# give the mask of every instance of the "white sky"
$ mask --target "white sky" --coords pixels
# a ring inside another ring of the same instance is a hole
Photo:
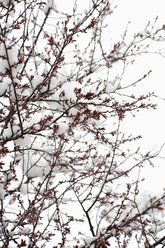
[[[160,28],[165,22],[165,0],[114,0],[114,5],[117,4],[118,6],[115,10],[113,16],[111,17],[112,25],[110,24],[111,31],[114,35],[114,39],[118,40],[121,36],[128,22],[128,21],[132,21],[131,22],[128,28],[130,35],[137,31],[142,31],[150,19],[153,23],[156,16],[159,16],[158,23],[160,23]],[[159,148],[164,141],[165,143],[165,133],[164,129],[165,125],[165,119],[164,115],[165,101],[159,101],[159,105],[156,111],[143,111],[137,115],[135,119],[130,119],[130,126],[123,120],[122,126],[129,132],[137,135],[142,134],[143,138],[143,142],[144,150],[148,150],[157,147]],[[142,58],[138,58],[136,64],[129,69],[129,73],[125,76],[125,80],[137,79],[139,75],[144,75],[144,73],[152,69],[152,73],[150,77],[146,81],[145,86],[140,86],[139,89],[140,92],[150,92],[154,91],[158,95],[165,98],[165,59],[157,55],[149,55]],[[150,191],[155,192],[160,192],[160,189],[164,187],[165,163],[165,159],[161,161],[157,159],[156,162],[158,166],[155,168],[145,168],[145,174],[147,177],[146,181],[144,184],[144,188]],[[59,0],[55,0],[57,3],[57,8],[62,11],[67,12],[72,5],[69,4],[70,0],[66,1]],[[85,1],[90,7],[90,0],[76,0],[82,3],[82,9]],[[165,41],[160,44],[159,42],[157,47],[165,45]],[[165,157],[165,149],[164,149],[160,155]]]
[[[114,13],[114,17],[116,21],[115,25],[112,25],[118,35],[120,35],[120,31],[124,30],[124,29],[129,20],[130,21],[129,30],[130,33],[136,31],[143,30],[149,20],[154,23],[154,19],[158,16],[157,24],[160,24],[160,28],[165,22],[165,0],[159,0],[156,1],[152,0],[126,0],[122,1],[118,0],[113,2],[118,2],[118,6]],[[165,105],[165,101],[159,101],[159,105],[156,111],[141,111],[136,118],[136,126],[130,124],[129,128],[133,132],[142,133],[143,137],[143,145],[146,149],[152,148],[156,146],[160,147],[160,146],[165,140],[165,117],[164,113]],[[139,90],[143,92],[143,89],[146,93],[147,91],[154,92],[161,97],[165,98],[165,59],[158,55],[154,55],[148,56],[148,55],[142,58],[144,59],[139,58],[137,63],[131,69],[128,75],[131,77],[136,74],[140,73],[142,71],[152,69],[152,74],[147,80],[147,85],[145,82],[145,87],[141,86]],[[156,192],[160,192],[160,188],[165,187],[164,181],[165,169],[165,159],[163,160],[156,160],[157,165],[158,167],[154,169],[152,168],[146,168],[146,174],[147,178],[145,184],[144,184],[147,189]],[[163,46],[165,47],[165,41],[158,43],[158,48]],[[165,149],[161,152],[161,156],[165,156]]]
[[[114,40],[119,41],[129,21],[131,21],[128,27],[128,31],[130,35],[130,39],[134,32],[143,31],[149,20],[153,23],[157,15],[159,17],[157,24],[160,28],[165,22],[165,0],[114,0],[113,5],[118,5],[110,19],[109,27]],[[138,135],[142,134],[143,138],[142,144],[143,146],[142,150],[148,151],[153,148],[156,152],[156,147],[159,148],[162,143],[165,142],[165,131],[164,133],[165,122],[164,113],[165,101],[160,101],[160,104],[157,110],[153,111],[143,111],[134,118],[130,119],[129,125],[128,127],[128,122],[123,121],[122,124],[124,129],[133,134]],[[165,82],[165,72],[164,68],[165,64],[165,59],[158,55],[149,55],[137,58],[136,63],[130,68],[125,76],[124,80],[129,81],[133,81],[143,75],[151,69],[152,69],[152,74],[147,80],[138,87],[140,93],[144,94],[148,92],[153,92],[158,95],[165,98],[165,93],[164,88]],[[142,191],[148,190],[149,191],[159,193],[164,186],[165,164],[164,165],[165,160],[158,160],[157,158],[156,162],[158,166],[156,168],[148,167],[145,168],[145,174],[146,180],[142,187]],[[73,0],[64,1],[60,0],[55,0],[58,10],[72,14],[72,4]],[[80,7],[80,12],[83,11],[84,7],[90,5],[91,0],[77,0]],[[158,46],[165,46],[165,42],[158,43]],[[137,247],[134,242],[129,247]],[[113,248],[115,247],[115,242],[111,244]],[[165,155],[165,148],[161,155]],[[80,214],[78,207],[77,209],[77,214]],[[74,209],[74,214],[76,214],[76,209]]]
[[[160,29],[164,23],[165,25],[165,0],[112,0],[113,6],[117,5],[117,7],[114,11],[113,15],[110,17],[111,23],[108,24],[114,41],[119,41],[129,21],[128,32],[130,35],[130,41],[135,31],[136,32],[143,31],[149,21],[153,24],[158,15],[157,26]],[[123,128],[127,129],[128,132],[138,135],[142,134],[143,138],[142,145],[143,146],[142,150],[147,151],[151,149],[157,150],[165,140],[165,133],[164,129],[165,125],[165,119],[164,115],[165,101],[159,100],[159,105],[156,110],[141,111],[134,119],[130,119],[130,124],[128,127],[128,123],[123,121]],[[147,72],[152,68],[152,75],[148,78],[137,88],[142,95],[148,92],[153,92],[157,95],[165,99],[165,59],[159,55],[150,55],[148,54],[144,56],[136,58],[136,62],[133,66],[129,68],[127,73],[124,77],[124,80],[132,81],[136,80]],[[159,193],[164,186],[165,164],[165,160],[159,160],[157,159],[155,164],[157,168],[147,167],[145,170],[146,180],[144,184],[144,190],[146,189],[150,191]],[[66,2],[60,0],[56,0],[58,10],[69,13],[72,13],[72,0]],[[77,0],[81,12],[84,8],[84,6],[90,6],[91,0]],[[165,46],[165,41],[157,42],[156,50]],[[163,149],[161,155],[165,157],[165,149]],[[105,37],[108,43],[108,37]]]
[[[165,25],[165,0],[113,0],[113,6],[118,5],[111,17],[111,23],[109,23],[109,27],[114,40],[118,41],[123,33],[129,21],[131,21],[128,27],[128,32],[130,35],[130,40],[134,32],[143,31],[148,22],[154,23],[156,17],[158,16],[157,27],[161,28],[164,23]],[[155,152],[165,141],[165,130],[164,132],[165,122],[164,112],[165,106],[165,101],[159,100],[159,104],[156,110],[142,111],[135,118],[130,120],[130,124],[128,127],[128,123],[123,121],[123,127],[129,132],[137,135],[142,134],[143,138],[142,144],[143,146],[142,150],[147,150],[154,149]],[[152,73],[150,77],[145,80],[145,84],[143,83],[137,88],[142,95],[148,92],[153,92],[157,95],[165,99],[165,59],[159,55],[148,55],[138,58],[136,62],[129,70],[124,80],[138,79],[139,76],[142,75],[152,69]],[[165,160],[155,159],[155,168],[149,167],[145,167],[145,174],[146,180],[143,184],[142,191],[148,190],[154,193],[160,193],[162,188],[165,187],[164,181],[165,169]],[[68,7],[65,1],[65,6],[63,6],[62,1],[58,0],[59,4],[57,6],[63,11],[67,13],[71,6],[68,0]],[[85,4],[90,4],[90,0],[78,0],[78,3],[82,3],[82,10]],[[165,46],[165,40],[161,42],[158,42],[157,49]],[[165,148],[161,151],[161,156],[165,156]]]

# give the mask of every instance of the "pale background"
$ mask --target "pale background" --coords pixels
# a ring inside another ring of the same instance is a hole
[[[152,70],[151,75],[138,87],[139,93],[144,94],[148,92],[153,92],[161,98],[155,98],[153,102],[158,102],[158,106],[156,110],[145,110],[136,115],[136,118],[130,118],[128,126],[128,120],[122,122],[123,128],[127,132],[137,135],[142,134],[143,140],[139,144],[142,151],[147,151],[151,150],[157,152],[165,141],[165,133],[164,129],[165,125],[165,100],[160,99],[165,97],[165,57],[155,54],[147,54],[141,57],[137,57],[134,65],[129,69],[124,77],[124,81],[132,81],[136,80],[150,70]],[[143,31],[149,21],[153,24],[157,15],[158,17],[156,25],[160,29],[165,23],[165,0],[117,0],[113,0],[113,6],[118,5],[111,17],[111,22],[109,26],[111,30],[111,38],[118,43],[127,25],[128,25],[128,32],[130,36],[130,41],[135,31],[136,32]],[[148,166],[144,169],[143,174],[146,180],[141,187],[141,194],[145,196],[145,192],[159,195],[165,186],[164,180],[165,170],[165,148],[163,148],[160,154],[159,158],[155,159],[154,167]],[[67,1],[68,4],[63,5],[63,1],[57,0],[57,8],[65,12],[71,11],[71,6],[69,3],[73,1]],[[77,0],[83,10],[85,4],[90,6],[91,0]],[[165,39],[154,46],[154,50],[165,48]],[[135,247],[133,240],[129,247]],[[111,242],[112,247],[115,247],[115,241],[113,245]],[[130,20],[130,25],[127,24]]]

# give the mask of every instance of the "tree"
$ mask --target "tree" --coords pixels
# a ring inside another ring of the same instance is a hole
[[[72,11],[65,13],[58,9],[58,2],[34,0],[0,1],[0,98],[0,201],[1,209],[0,213],[1,227],[0,243],[1,247],[95,247],[113,247],[113,241],[119,247],[129,247],[129,241],[134,239],[140,247],[164,247],[165,237],[159,235],[164,228],[163,219],[165,194],[153,197],[148,196],[143,197],[139,189],[139,185],[142,179],[140,173],[145,164],[152,164],[161,149],[153,153],[149,151],[143,154],[136,143],[142,136],[133,137],[122,130],[122,123],[136,114],[141,109],[155,109],[156,105],[152,101],[153,93],[138,95],[137,89],[140,82],[144,81],[151,71],[133,81],[126,84],[122,80],[127,68],[132,65],[138,56],[148,52],[152,46],[149,41],[160,42],[165,27],[158,28],[148,24],[143,32],[135,33],[131,41],[128,41],[127,28],[121,39],[116,43],[111,43],[107,46],[104,38],[105,34],[110,35],[108,23],[114,8],[110,0],[90,0],[90,6],[79,7],[80,1],[75,1],[72,6]],[[121,68],[117,75],[116,68]]]

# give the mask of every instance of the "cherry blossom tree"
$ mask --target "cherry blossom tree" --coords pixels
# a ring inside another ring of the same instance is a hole
[[[115,10],[114,1],[106,0],[78,1],[70,1],[68,13],[58,7],[59,2],[51,0],[2,0],[0,4],[0,227],[0,247],[7,247],[82,247],[93,247],[97,248],[116,247],[129,247],[129,242],[133,239],[137,247],[164,247],[165,242],[164,229],[164,213],[165,195],[163,191],[158,197],[141,193],[139,186],[142,180],[141,172],[147,164],[153,165],[163,146],[155,152],[143,153],[137,142],[143,137],[129,135],[122,126],[131,118],[136,122],[136,114],[141,110],[155,109],[154,93],[138,94],[138,85],[144,82],[152,71],[148,71],[133,81],[124,82],[124,76],[132,65],[138,56],[149,53],[152,48],[152,44],[159,43],[164,34],[164,26],[158,28],[156,23],[147,25],[142,32],[135,33],[133,37],[128,39],[129,27],[125,29],[118,42],[111,41],[111,31],[109,26],[114,24],[109,21]]]

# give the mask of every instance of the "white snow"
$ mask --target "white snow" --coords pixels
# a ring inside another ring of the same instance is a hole
[[[67,134],[69,127],[67,123],[63,121],[64,122],[60,121],[62,122],[58,122],[58,127],[57,134],[59,135],[63,134]]]
[[[12,48],[7,50],[7,51],[9,59],[9,62],[11,66],[16,63],[18,62],[18,57],[19,47],[15,45],[11,47]]]
[[[112,93],[116,91],[117,88],[118,90],[118,85],[115,81],[113,82],[107,82],[106,85],[106,93]]]
[[[42,8],[42,10],[46,15],[48,11],[51,7],[51,10],[56,11],[56,5],[54,1],[55,0],[47,0],[47,1],[46,5]]]
[[[8,88],[8,87],[11,83],[11,79],[8,77],[4,77],[2,80],[2,82],[0,82],[0,96],[2,96]]]
[[[32,80],[32,84],[34,88],[34,89],[43,82],[44,78],[40,75],[35,75]]]
[[[71,118],[67,117],[63,117],[55,123],[59,126],[55,135],[52,130],[40,132],[38,136],[26,136],[15,141],[15,144],[20,146],[22,150],[20,157],[19,167],[15,170],[20,183],[24,174],[24,179],[20,189],[25,210],[28,204],[25,198],[31,197],[29,193],[28,183],[24,183],[30,178],[35,178],[34,184],[50,172],[50,166],[52,157],[44,152],[48,152],[53,156],[53,152],[58,150],[63,140],[68,133]],[[51,101],[46,104],[36,103],[36,107],[41,107],[41,111],[32,115],[31,121],[25,120],[23,124],[24,128],[33,127],[40,128],[38,122],[48,115],[53,113],[54,120],[60,116],[66,108],[77,101],[77,96],[76,91],[82,88],[84,94],[89,92],[98,93],[105,88],[107,94],[115,92],[119,85],[116,77],[123,69],[121,64],[116,63],[112,70],[109,77],[107,70],[102,67],[98,71],[90,83],[84,79],[83,86],[75,81],[67,81],[67,77],[63,68],[58,70],[62,73],[57,72],[57,75],[51,78],[50,89],[56,92],[47,100],[56,100],[53,102]],[[60,156],[59,160],[67,163],[67,153],[71,147],[72,153],[69,154],[73,160],[77,156],[84,166],[77,166],[77,171],[90,169],[95,162],[98,163],[100,158],[95,161],[94,155],[96,154],[102,158],[106,157],[109,151],[110,147],[99,144],[95,150],[87,151],[86,146],[93,143],[92,134],[87,135],[85,131],[81,131],[77,125],[77,130],[73,130],[76,135],[69,140],[69,144],[65,144],[64,157]],[[66,190],[71,186],[59,182],[65,182],[73,171],[71,167],[68,166],[60,168],[57,164],[55,178],[51,179],[53,184],[57,186],[57,195],[64,193],[62,200],[64,203],[62,207],[60,206],[65,213],[69,213],[71,216],[84,219],[82,211],[79,207],[78,202],[73,200],[71,190]],[[94,239],[88,235],[87,223],[74,223],[73,225],[73,231],[67,240],[70,246],[66,245],[67,248],[73,246],[73,238],[79,237],[80,245],[83,240],[83,233],[86,245]],[[163,182],[163,176],[164,166],[162,169],[162,175],[155,173],[147,168],[146,175],[150,177],[149,184],[151,185],[150,190],[156,187],[155,183],[161,179]],[[149,202],[150,191],[143,191],[145,192],[135,199],[141,212]],[[14,93],[12,87],[8,88],[12,81],[5,76],[0,83],[0,96],[4,94],[5,90],[10,90],[11,99],[14,99]],[[9,59],[10,64],[13,65],[18,62],[18,47],[13,45],[12,49],[8,49]],[[131,179],[127,178],[126,180],[121,181],[119,186],[113,183],[113,189],[110,188],[108,182],[105,188],[117,192],[126,192],[126,183]],[[39,72],[30,72],[34,77],[31,82],[34,88],[42,84],[44,79]],[[129,202],[126,209],[120,217],[124,219],[131,208],[129,217],[134,215],[137,211],[136,206]],[[42,11],[47,14],[49,8],[56,12],[56,3],[52,0],[48,0]],[[0,58],[0,72],[4,73],[8,67],[8,63],[6,59]],[[97,129],[102,124],[99,120],[92,119],[87,123],[89,127],[93,126]],[[12,156],[7,156],[1,160],[8,169],[13,160]],[[9,138],[12,134],[10,123],[3,133],[3,138]],[[12,127],[14,134],[20,131],[19,123],[16,118]],[[0,183],[0,199],[3,200],[6,192]],[[0,46],[0,56],[6,56],[6,52],[3,43]],[[110,220],[113,221],[117,215],[117,208],[113,211],[111,211]],[[93,107],[89,104],[90,111],[104,110],[101,106]],[[69,110],[69,114],[76,115],[78,110],[74,107]],[[110,241],[112,248],[117,248],[116,240],[112,238]],[[12,68],[13,75],[16,76],[21,67]],[[110,124],[112,120],[103,124],[107,125],[107,134],[111,129]],[[29,94],[30,88],[21,93],[18,88],[18,92],[25,96]],[[124,168],[118,167],[115,171],[119,173],[127,167],[127,161]],[[20,210],[16,208],[13,201],[12,211],[16,213]],[[30,228],[22,228],[22,231],[27,235]],[[90,154],[88,161],[84,159],[84,154],[88,155],[88,151]],[[1,1],[6,7],[9,2],[8,0]],[[37,60],[36,67],[42,64],[41,60]],[[93,198],[96,192],[96,189],[90,192]],[[101,103],[101,100],[95,100],[92,104]],[[95,84],[95,79],[100,80],[100,84]],[[93,210],[92,221],[95,220],[95,214]],[[163,219],[165,215],[161,210],[160,214]],[[29,84],[27,79],[23,78],[21,84],[23,85],[26,79]],[[144,128],[144,118],[142,118],[142,128]],[[154,133],[150,134],[154,143]],[[55,136],[55,141],[47,136]],[[91,103],[90,100],[84,99],[84,102]],[[80,1],[83,7],[85,7],[84,1]],[[6,27],[10,27],[10,23],[6,23]],[[119,36],[121,33],[115,26]],[[87,185],[90,180],[84,180]],[[47,88],[43,87],[40,91],[43,91]],[[79,148],[80,154],[76,155]],[[16,184],[11,184],[11,189]],[[82,230],[82,235],[77,234]],[[80,143],[74,146],[74,142]],[[106,205],[102,207],[108,208],[108,204]],[[127,124],[130,132],[131,127]],[[129,160],[130,164],[135,161]],[[52,108],[49,111],[45,108]],[[67,8],[67,3],[63,8]],[[72,73],[75,68],[71,68]],[[51,198],[49,202],[54,202]],[[83,164],[83,158],[86,164]],[[158,197],[158,188],[156,193]],[[60,4],[64,1],[60,0]],[[86,0],[87,4],[91,4]],[[162,139],[164,137],[161,132]],[[11,17],[14,14],[10,13]],[[83,20],[80,17],[79,21]],[[37,228],[44,228],[44,226]],[[159,217],[155,216],[155,219]],[[135,247],[134,245],[129,247]]]
[[[3,200],[5,197],[6,192],[4,188],[4,185],[0,183],[0,200]]]
[[[72,82],[68,82],[62,85],[61,90],[64,91],[64,95],[65,94],[63,98],[67,100],[74,101],[74,103],[77,99],[76,94],[76,89],[80,89],[81,87],[81,86],[78,82],[74,82],[70,81]]]
[[[24,175],[25,173],[28,178],[44,177],[43,176],[48,174],[50,170],[50,168],[47,164],[46,160],[39,154],[32,153],[29,155],[26,153],[25,153],[21,160],[20,164],[20,168],[22,169]],[[24,191],[24,188],[23,189]]]
[[[31,143],[31,137],[29,135],[25,135],[24,137],[19,138],[14,141],[15,143],[16,144],[22,147],[26,147],[27,146],[28,147]]]
[[[9,0],[0,0],[0,4],[1,3],[5,6],[7,7],[9,3]]]
[[[8,125],[8,127],[4,129],[3,134],[2,133],[3,139],[5,139],[11,137],[12,137],[12,131],[10,125]]]

